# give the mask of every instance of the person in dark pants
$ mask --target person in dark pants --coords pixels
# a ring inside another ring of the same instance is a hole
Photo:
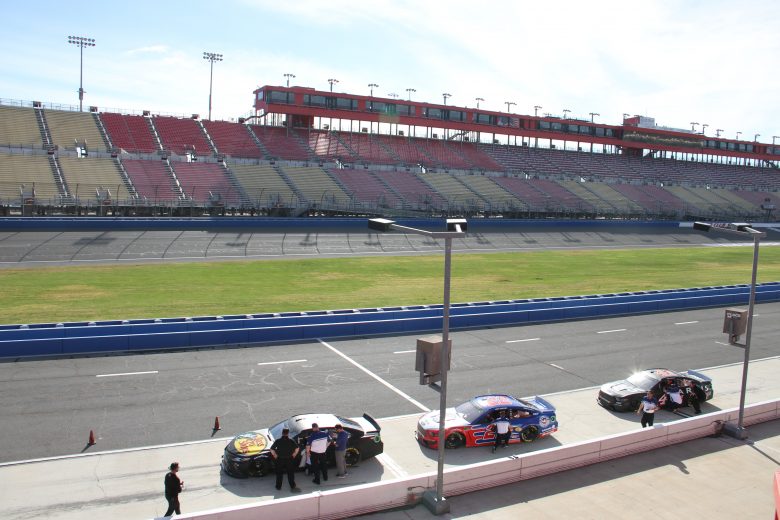
[[[320,430],[317,423],[312,423],[312,433],[308,436],[306,449],[311,461],[312,471],[314,476],[313,483],[320,485],[320,474],[322,475],[322,479],[328,481],[326,452],[330,442],[330,438],[327,432]]]
[[[301,490],[296,486],[295,479],[295,473],[296,467],[294,461],[299,452],[299,448],[294,440],[289,438],[289,428],[283,428],[281,437],[275,440],[270,449],[270,452],[275,462],[276,476],[276,489],[281,491],[283,477],[286,472],[289,485],[293,492],[298,492]]]
[[[348,446],[349,436],[348,432],[344,430],[342,424],[336,424],[335,428],[334,443],[335,450],[334,453],[337,470],[337,478],[345,478],[348,474],[346,470],[346,459],[345,461],[347,446]]]
[[[638,414],[642,413],[641,421],[642,427],[653,426],[655,413],[659,408],[658,403],[655,399],[652,391],[648,391],[646,395],[642,400],[639,407],[636,412]]]
[[[494,453],[499,446],[507,447],[511,433],[510,432],[511,422],[506,418],[506,413],[502,411],[500,415],[493,423],[495,430],[495,443],[492,450]]]
[[[165,497],[168,502],[169,507],[163,516],[167,517],[172,516],[174,512],[180,515],[181,513],[181,509],[178,495],[184,488],[184,482],[178,476],[179,466],[179,462],[172,462],[169,468],[171,470],[166,474],[164,482],[165,484]]]

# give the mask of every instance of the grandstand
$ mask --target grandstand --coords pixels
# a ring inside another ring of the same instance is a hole
[[[317,118],[294,111],[303,100],[301,87],[260,87],[289,90],[293,95],[285,105],[263,101],[263,114],[283,114],[269,125],[262,115],[254,116],[252,124],[147,114],[138,115],[109,112],[77,112],[21,103],[0,106],[0,199],[4,213],[18,211],[25,196],[47,206],[47,212],[73,212],[66,208],[108,200],[116,212],[132,206],[132,214],[155,214],[155,207],[222,208],[263,215],[284,208],[288,213],[403,215],[481,214],[509,217],[566,216],[580,218],[686,218],[742,219],[771,218],[780,181],[776,148],[759,143],[706,139],[689,151],[685,146],[701,137],[687,132],[678,138],[678,149],[653,149],[654,135],[666,132],[629,122],[620,127],[570,120],[512,118],[457,109],[458,124],[442,120],[449,112],[435,112],[442,117],[435,123],[428,114],[431,105],[410,103],[403,114],[395,114],[384,123],[382,114],[360,113],[365,101],[358,96],[349,115],[325,106],[314,109]],[[334,130],[339,117],[346,118],[350,130],[356,118],[360,132]]]

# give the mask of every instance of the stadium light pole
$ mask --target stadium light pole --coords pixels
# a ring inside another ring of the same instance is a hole
[[[706,128],[710,125],[705,123],[705,124],[700,125],[702,126],[702,129],[701,134],[704,135],[705,135],[705,132]]]
[[[700,124],[697,122],[692,122],[690,123],[692,127],[691,130],[693,132],[695,132],[695,126],[697,126]]]
[[[592,112],[588,114],[591,116],[591,123],[595,122],[594,121],[594,116],[601,116],[599,115],[601,114]]]
[[[95,47],[95,39],[77,36],[68,36],[68,43],[76,45],[80,48],[80,84],[78,92],[79,96],[79,111],[83,111],[83,97],[84,93],[83,84],[83,51],[84,47]]]
[[[624,122],[626,118],[630,116],[631,115],[627,113],[623,113],[622,115],[623,117]]]
[[[398,94],[393,92],[394,93],[388,93],[388,96],[394,99],[396,99],[400,96]]]
[[[514,105],[516,105],[516,103],[512,101],[507,101],[503,102],[507,105],[507,113],[510,113],[511,108],[510,107]]]
[[[736,139],[739,140],[742,133],[743,132],[740,131],[736,132]]]
[[[452,96],[450,93],[444,93],[442,94],[443,98],[443,103],[446,107],[447,103],[447,99]]]
[[[534,116],[537,117],[538,111],[540,109],[544,107],[537,105],[535,105],[534,108]]]
[[[477,97],[476,99],[475,97],[476,104],[476,108],[479,109],[480,103],[485,101],[485,99],[481,97]]]
[[[370,89],[370,96],[373,97],[373,89],[379,87],[379,85],[375,83],[371,83],[367,85]]]
[[[757,132],[754,136],[754,142],[757,142],[757,138],[762,135],[758,133]]]
[[[284,76],[286,79],[286,85],[289,89],[290,83],[290,79],[293,78],[293,79],[296,78],[296,75],[291,73],[285,73]]]
[[[721,133],[723,132],[723,129],[716,129],[716,137],[718,137],[719,138]]]
[[[207,52],[203,52],[203,59],[210,62],[210,77],[209,100],[209,112],[208,119],[211,120],[212,106],[212,96],[213,74],[213,66],[215,61],[223,61],[223,56],[222,54]]]
[[[408,94],[408,101],[411,101],[411,95],[412,93],[416,93],[416,89],[412,88],[407,88],[406,90]]]
[[[695,230],[708,232],[712,231],[739,237],[752,239],[754,243],[752,270],[749,301],[748,316],[746,328],[744,345],[736,345],[744,348],[744,356],[738,422],[735,428],[731,423],[724,423],[724,433],[739,439],[747,439],[747,433],[744,428],[743,422],[748,370],[750,355],[750,349],[755,301],[757,272],[760,240],[766,237],[766,233],[756,230],[746,223],[731,223],[724,225],[712,224],[701,222],[694,222],[693,226]]]
[[[571,112],[571,110],[567,109],[563,109],[563,119],[567,119],[567,114]]]
[[[330,85],[330,92],[333,92],[333,85],[339,83],[339,80],[334,78],[331,78],[327,80]]]
[[[444,289],[443,300],[442,346],[442,352],[440,356],[440,396],[437,475],[435,497],[430,490],[426,490],[423,495],[423,502],[433,514],[438,515],[449,513],[449,505],[443,497],[443,480],[445,437],[445,429],[447,382],[447,374],[451,352],[449,348],[449,328],[450,294],[452,238],[466,238],[467,221],[463,219],[446,219],[447,231],[435,232],[399,225],[388,219],[377,218],[368,220],[369,229],[384,232],[393,230],[402,232],[422,235],[432,238],[443,238],[445,242]]]

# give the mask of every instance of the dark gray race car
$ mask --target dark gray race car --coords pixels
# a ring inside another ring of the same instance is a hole
[[[679,373],[668,369],[654,368],[638,372],[626,379],[604,384],[600,389],[597,400],[600,405],[606,408],[621,412],[637,410],[642,398],[648,391],[652,391],[657,399],[661,398],[665,386],[670,383],[675,383],[683,392],[683,406],[692,405],[694,399],[700,403],[712,398],[714,393],[711,379],[703,374],[690,370]]]

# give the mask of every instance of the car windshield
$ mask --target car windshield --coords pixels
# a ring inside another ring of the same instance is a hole
[[[627,379],[628,382],[636,387],[641,389],[647,391],[651,389],[658,383],[659,379],[647,372],[639,372],[634,374]]]
[[[483,412],[481,408],[475,405],[471,400],[460,405],[455,408],[456,412],[464,417],[464,419],[471,423],[478,419]]]
[[[279,439],[282,435],[282,429],[287,427],[287,420],[285,420],[269,428],[269,432],[274,439]],[[291,437],[294,437],[298,432],[291,432]]]

